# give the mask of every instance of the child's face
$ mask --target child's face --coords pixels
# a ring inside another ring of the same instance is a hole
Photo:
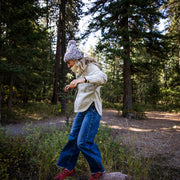
[[[73,67],[75,63],[74,60],[71,60],[67,61],[67,64],[68,68],[72,68]]]

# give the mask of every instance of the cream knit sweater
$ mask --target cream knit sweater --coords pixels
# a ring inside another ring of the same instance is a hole
[[[96,65],[91,63],[87,66],[87,70],[85,74],[79,77],[85,77],[87,80],[87,82],[85,83],[78,84],[77,89],[77,93],[74,104],[74,112],[82,112],[86,111],[93,102],[95,103],[95,106],[98,113],[102,116],[102,104],[100,94],[100,87],[107,82],[107,78],[106,74],[101,71]]]

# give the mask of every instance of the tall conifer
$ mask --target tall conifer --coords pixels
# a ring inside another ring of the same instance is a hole
[[[132,65],[133,48],[141,48],[146,45],[144,45],[143,39],[150,31],[149,27],[149,23],[151,23],[153,28],[159,22],[159,18],[164,16],[160,13],[159,9],[163,2],[164,1],[151,0],[145,1],[139,0],[135,1],[129,0],[114,0],[116,1],[107,0],[99,1],[101,0],[96,0],[91,7],[87,13],[88,14],[94,14],[93,22],[91,22],[89,26],[90,30],[88,31],[96,31],[100,29],[102,33],[102,36],[100,40],[100,46],[107,52],[111,53],[115,53],[119,58],[123,60],[123,77],[124,81],[123,110],[123,115],[129,118],[133,118],[132,93],[132,84],[131,80],[132,76],[132,72],[131,68],[133,64]],[[115,49],[110,46],[104,45],[109,42],[109,41],[113,43],[118,44],[119,49]],[[156,33],[152,34],[152,36]]]

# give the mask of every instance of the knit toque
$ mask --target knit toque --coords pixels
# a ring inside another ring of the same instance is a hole
[[[68,43],[67,49],[65,54],[64,57],[64,62],[66,62],[70,60],[77,60],[82,58],[81,52],[77,49],[76,45],[76,41],[74,40],[70,40]]]

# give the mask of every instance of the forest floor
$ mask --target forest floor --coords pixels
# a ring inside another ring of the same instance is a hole
[[[103,115],[101,120],[101,124],[107,125],[113,129],[112,134],[117,138],[122,138],[124,144],[132,146],[137,154],[141,155],[144,157],[154,158],[157,159],[157,158],[161,160],[161,165],[168,166],[180,170],[180,113],[172,113],[153,111],[146,112],[146,119],[142,120],[129,120],[120,116],[116,110],[108,109],[103,109]],[[66,117],[58,117],[44,120],[42,120],[39,122],[32,122],[31,127],[39,126],[45,128],[50,126],[61,127],[66,121]],[[3,127],[12,135],[16,135],[25,132],[23,127],[25,127],[27,123],[22,124],[10,124]]]
[[[146,112],[146,119],[142,120],[128,120],[118,115],[118,112],[114,110],[105,109],[101,123],[106,123],[112,128],[114,133],[123,139],[124,143],[132,146],[137,154],[143,155],[143,157],[147,157],[157,159],[160,161],[162,166],[171,167],[180,170],[180,113],[169,113],[165,112],[153,111]]]

